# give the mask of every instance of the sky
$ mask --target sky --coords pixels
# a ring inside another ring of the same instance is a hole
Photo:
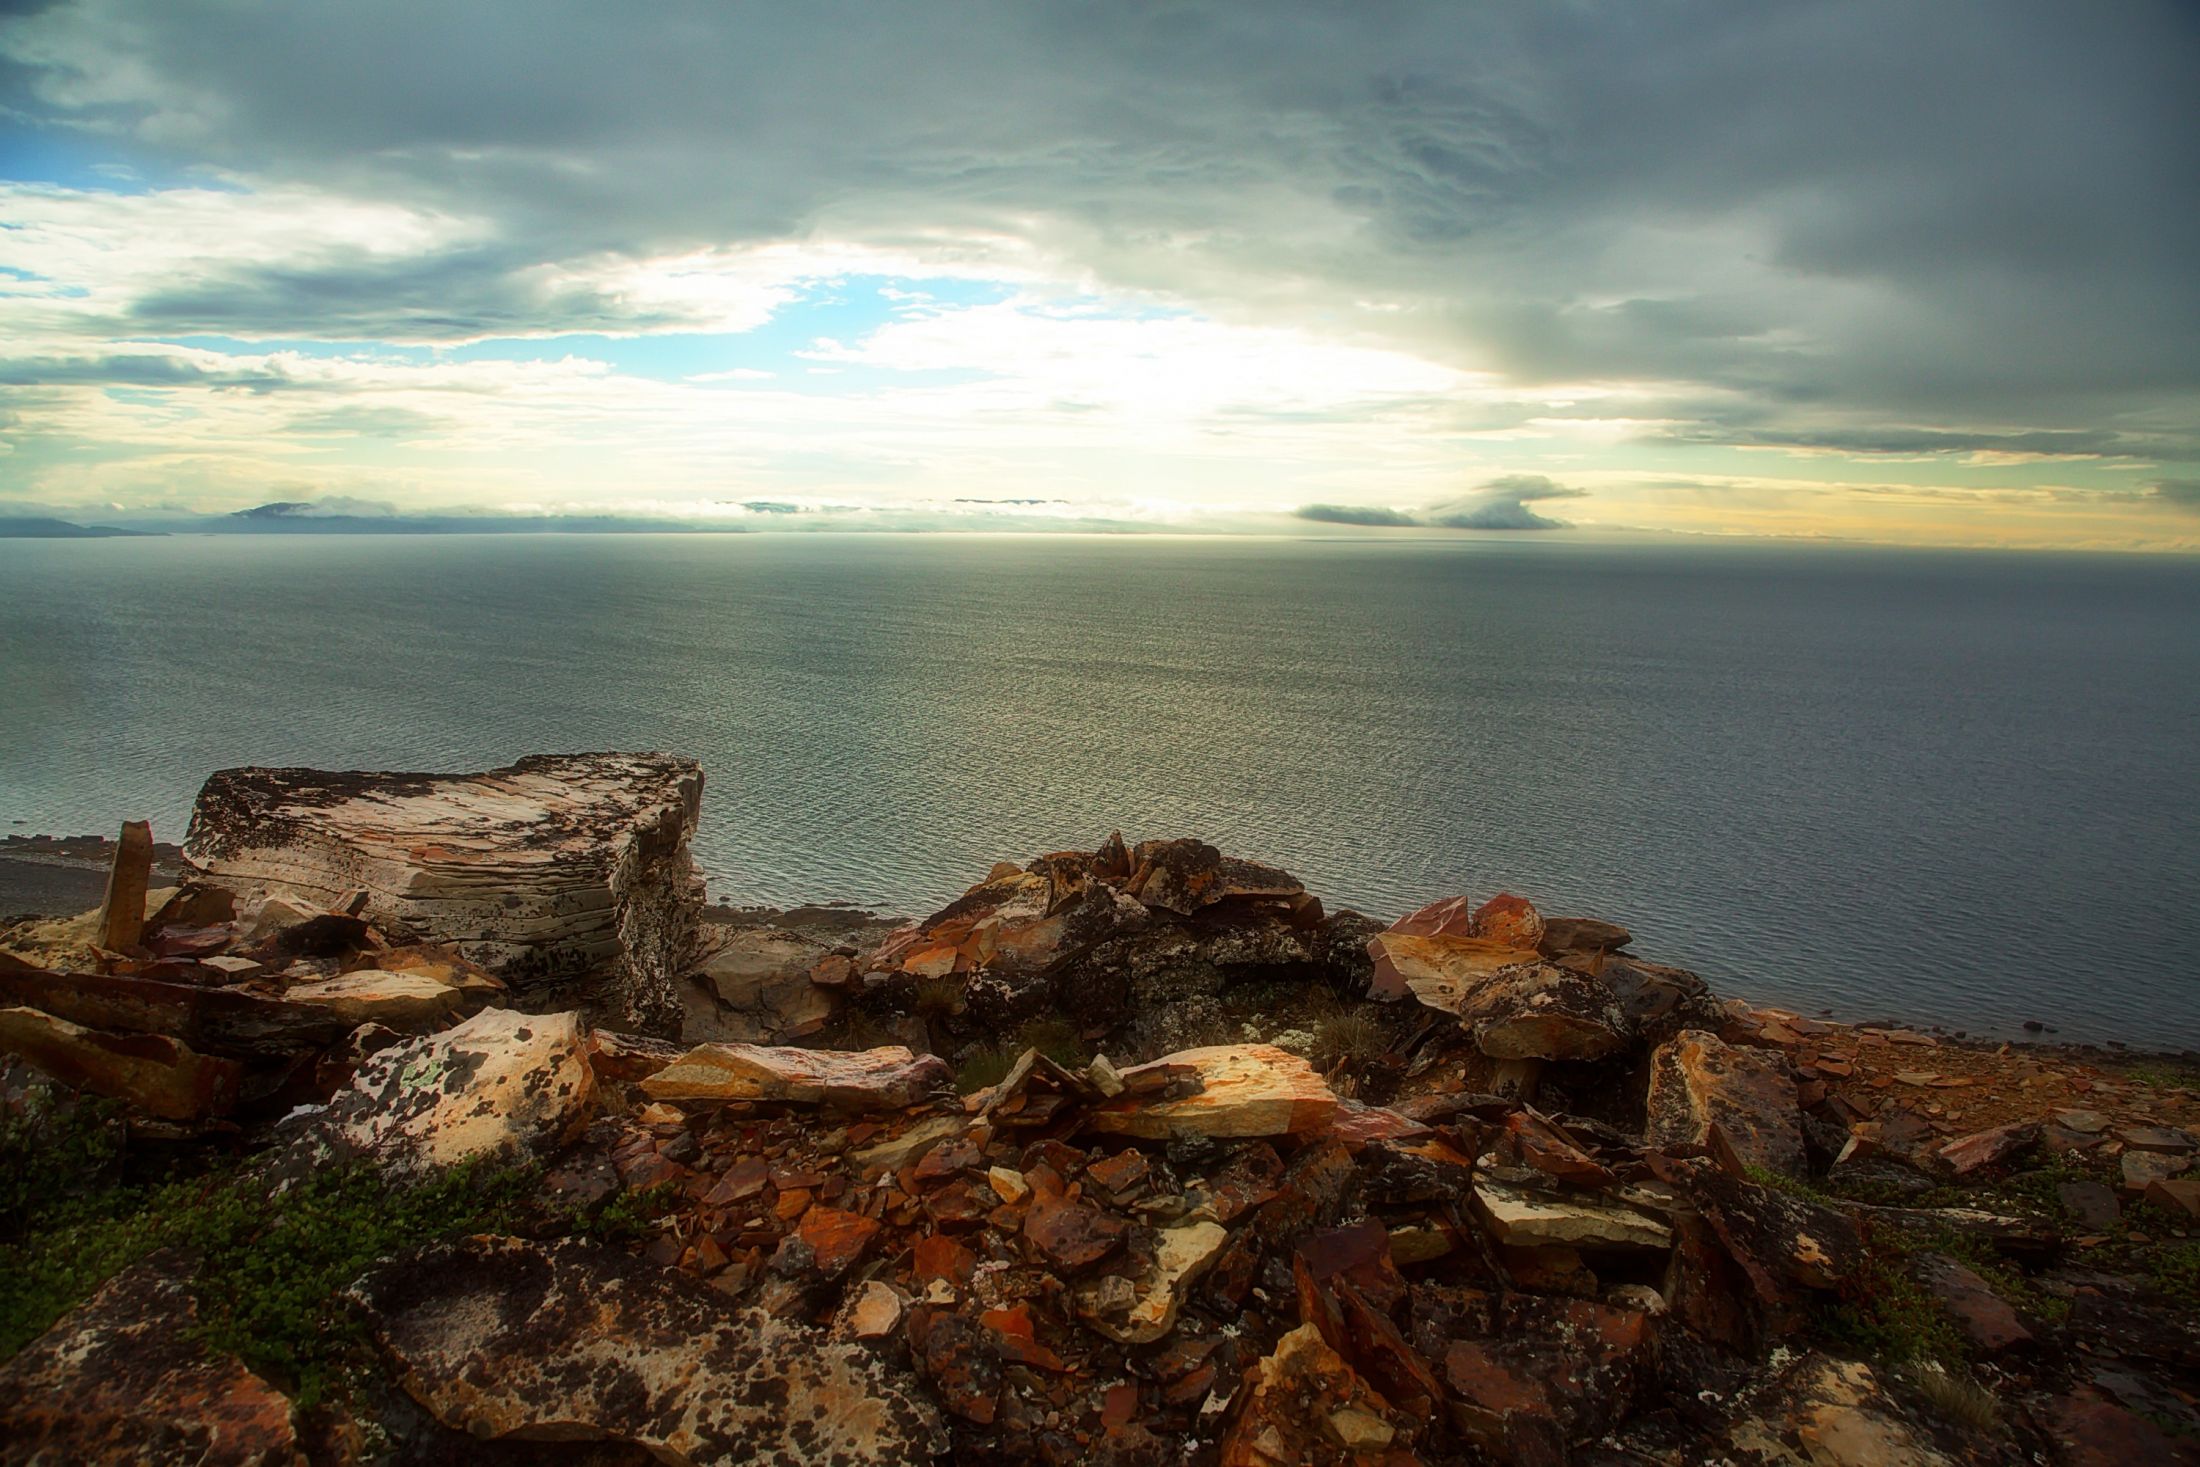
[[[0,511],[99,518],[304,500],[358,512],[613,513],[801,527],[1126,527],[1403,535],[1503,529],[1827,537],[1922,543],[2200,551],[2200,5],[1916,0],[1151,3],[507,0],[0,0]]]

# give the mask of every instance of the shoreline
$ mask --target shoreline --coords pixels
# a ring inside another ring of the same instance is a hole
[[[63,836],[10,834],[0,837],[0,922],[28,916],[69,917],[97,907],[103,898],[106,872],[115,846],[111,839],[94,835]],[[1975,1052],[2011,1051],[2040,1057],[2115,1067],[2165,1062],[2194,1068],[2193,1083],[2200,1084],[2200,1048],[2151,1047],[2127,1043],[2059,1040],[2050,1025],[2040,1033],[2004,1038],[1953,1030],[1945,1025],[1915,1025],[1893,1012],[1856,1020],[1824,1011],[1804,1017],[1855,1031],[1890,1030],[1928,1035],[1939,1045]],[[843,901],[812,901],[785,908],[706,898],[704,921],[733,928],[782,927],[828,937],[851,928],[906,922],[910,917]],[[188,871],[180,845],[155,843],[153,873],[156,884],[172,884]],[[1755,1009],[1790,1013],[1785,1006],[1739,995]]]

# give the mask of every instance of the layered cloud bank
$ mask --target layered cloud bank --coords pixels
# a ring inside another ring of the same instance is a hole
[[[426,509],[693,515],[709,504],[833,502],[869,511],[1034,497],[1166,526],[1257,516],[1599,526],[2008,543],[2200,548],[2200,204],[2200,146],[2184,91],[2200,49],[2188,8],[2017,3],[1468,7],[805,6],[763,15],[675,3],[636,17],[577,3],[229,6],[90,0],[22,8],[0,23],[0,503],[221,510],[340,495]],[[1519,476],[1568,485],[1563,511],[1532,491],[1428,510]]]

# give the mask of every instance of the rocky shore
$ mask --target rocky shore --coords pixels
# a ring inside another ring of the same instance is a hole
[[[1332,911],[1288,872],[1182,837],[1002,862],[947,907],[913,922],[825,906],[788,912],[707,908],[689,855],[703,772],[670,755],[540,756],[473,777],[233,769],[210,778],[177,861],[164,872],[142,825],[111,847],[94,910],[0,925],[0,1462],[1355,1463],[2200,1463],[2200,1075],[2182,1064],[1957,1040],[1752,1006],[1637,951],[1626,928],[1505,894],[1446,895],[1407,915]]]

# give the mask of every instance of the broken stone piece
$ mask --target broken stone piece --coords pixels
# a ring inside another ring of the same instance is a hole
[[[870,1341],[889,1337],[898,1330],[907,1308],[907,1299],[890,1285],[875,1279],[866,1283],[856,1295],[848,1311],[848,1329],[855,1339]]]
[[[669,1463],[733,1464],[779,1460],[797,1443],[801,1460],[855,1466],[929,1460],[946,1447],[939,1416],[906,1376],[865,1346],[827,1341],[816,1330],[734,1305],[703,1285],[615,1250],[572,1241],[540,1244],[513,1238],[475,1237],[435,1246],[376,1268],[355,1290],[377,1341],[410,1394],[446,1425],[479,1438],[598,1440],[630,1443]]]
[[[1785,1058],[1774,1052],[1728,1045],[1709,1032],[1688,1029],[1661,1046],[1653,1053],[1647,1109],[1649,1140],[1653,1146],[1669,1149],[1705,1148],[1740,1170],[1752,1166],[1800,1180],[1808,1175],[1797,1092]]]
[[[599,1008],[614,1027],[667,1033],[680,1019],[674,980],[690,955],[701,910],[701,886],[687,849],[699,809],[702,775],[694,761],[657,754],[532,755],[507,768],[473,775],[350,773],[258,768],[220,770],[201,789],[185,849],[199,869],[249,903],[279,897],[324,911],[360,888],[368,894],[359,915],[396,941],[447,941],[509,983],[522,1002],[551,1003],[568,994]]]
[[[99,911],[97,944],[112,952],[137,947],[145,927],[147,895],[153,854],[150,822],[126,821],[122,825],[110,868],[104,899]]]
[[[215,1354],[196,1334],[198,1307],[183,1279],[188,1272],[179,1258],[158,1253],[116,1276],[0,1368],[0,1459],[13,1463],[163,1462],[281,1464],[303,1461],[288,1399],[233,1357]]]
[[[1127,1282],[1110,1277],[1079,1292],[1079,1311],[1093,1328],[1126,1345],[1144,1345],[1163,1338],[1173,1327],[1184,1298],[1228,1242],[1228,1230],[1213,1222],[1197,1221],[1160,1231],[1151,1271],[1131,1285],[1134,1297],[1126,1307],[1114,1307],[1108,1286]]]
[[[1928,1255],[1919,1264],[1919,1276],[1953,1321],[1979,1350],[1990,1356],[2033,1343],[2033,1335],[2020,1321],[2015,1310],[1970,1268],[1944,1255]]]
[[[1239,1416],[1220,1445],[1219,1467],[1281,1467],[1285,1464],[1303,1464],[1307,1467],[1341,1467],[1368,1461],[1365,1447],[1345,1444],[1346,1433],[1368,1438],[1367,1428],[1349,1419],[1341,1431],[1332,1418],[1347,1411],[1390,1426],[1393,1438],[1408,1435],[1409,1422],[1395,1419],[1390,1406],[1323,1338],[1317,1326],[1310,1321],[1281,1336],[1271,1354],[1254,1364],[1242,1388],[1248,1395]]]
[[[115,1034],[85,1027],[33,1007],[0,1008],[0,1053],[14,1053],[63,1084],[127,1102],[144,1113],[166,1120],[185,1121],[227,1114],[236,1104],[243,1071],[237,1061],[200,1054],[174,1038],[152,1033]]]
[[[1941,1146],[1934,1155],[1957,1176],[1964,1176],[1982,1168],[2008,1160],[2037,1140],[2039,1128],[2035,1122],[2015,1122],[1968,1135]]]
[[[803,935],[766,927],[736,931],[703,964],[698,974],[728,1011],[718,1016],[721,1028],[713,1037],[764,1044],[777,1044],[816,1033],[830,1021],[838,1006],[833,993],[813,980],[814,969],[830,952],[823,943]]]
[[[1326,1129],[1337,1111],[1337,1099],[1306,1059],[1268,1044],[1205,1047],[1183,1051],[1124,1072],[1126,1094],[1094,1108],[1085,1119],[1086,1130],[1158,1140],[1180,1137],[1241,1137],[1306,1135]],[[1163,1067],[1186,1067],[1195,1073],[1202,1088],[1195,1094],[1156,1098],[1138,1095],[1141,1073]]]
[[[427,972],[398,972],[369,968],[286,986],[282,996],[286,1001],[322,1006],[348,1027],[375,1022],[400,1031],[418,1031],[434,1028],[455,1016],[467,1004],[467,993]]]
[[[1473,1186],[1477,1208],[1497,1240],[1510,1246],[1530,1247],[1551,1245],[1661,1250],[1671,1246],[1672,1232],[1667,1224],[1633,1208],[1592,1193],[1561,1198],[1529,1191],[1486,1176],[1478,1176]]]
[[[952,1078],[946,1063],[935,1055],[918,1056],[904,1046],[889,1046],[859,1052],[821,1051],[737,1044],[703,1044],[640,1083],[643,1090],[656,1099],[678,1100],[773,1101],[828,1105],[850,1111],[899,1110],[916,1104]]]
[[[2129,1192],[2144,1194],[2155,1184],[2177,1178],[2193,1166],[2192,1158],[2164,1153],[2127,1150],[2118,1159],[2122,1187]]]
[[[452,1029],[378,1050],[361,1065],[348,1088],[330,1101],[326,1135],[342,1148],[403,1172],[448,1166],[478,1156],[546,1151],[574,1136],[591,1116],[596,1092],[586,1033],[577,1014],[534,1015],[490,1007]]]

